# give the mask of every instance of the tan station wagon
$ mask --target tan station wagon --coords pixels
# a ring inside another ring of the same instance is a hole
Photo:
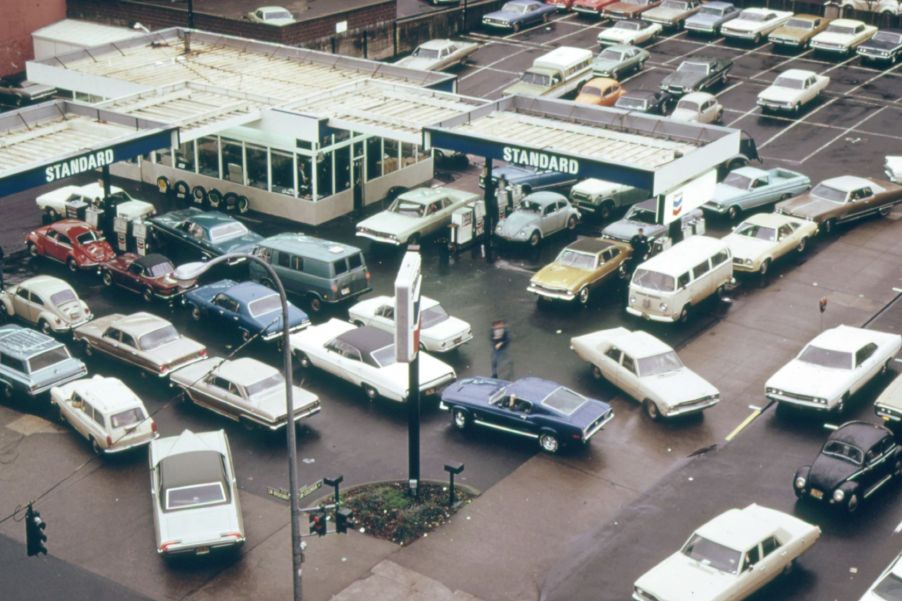
[[[798,14],[789,19],[786,23],[769,34],[768,40],[778,46],[801,48],[807,47],[811,39],[826,28],[831,19],[826,17],[809,14]]]
[[[625,243],[597,238],[583,238],[564,248],[554,262],[544,267],[531,279],[527,290],[537,295],[539,300],[555,299],[569,301],[577,300],[583,305],[588,303],[592,289],[602,283],[613,274],[626,277],[626,268],[625,263],[631,253],[631,247]]]

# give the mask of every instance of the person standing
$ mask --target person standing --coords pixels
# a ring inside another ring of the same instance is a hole
[[[649,249],[648,238],[645,236],[643,228],[639,228],[638,233],[631,238],[629,242],[632,248],[631,265],[632,269],[634,269],[646,259]]]
[[[511,363],[507,355],[507,348],[510,342],[510,337],[506,322],[503,320],[495,320],[492,325],[490,336],[492,347],[492,378],[499,378],[499,370],[503,372],[509,379],[510,375],[508,372],[512,371]]]
[[[499,213],[506,216],[510,214],[512,207],[510,186],[505,176],[502,174],[497,178],[496,191],[496,202],[499,208]]]

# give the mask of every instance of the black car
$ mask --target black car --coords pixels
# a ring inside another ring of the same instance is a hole
[[[884,29],[879,31],[871,38],[857,47],[857,54],[862,57],[862,61],[886,62],[894,64],[902,53],[902,30],[888,29]]]
[[[797,471],[793,484],[796,496],[800,499],[809,499],[842,508],[850,513],[857,511],[862,500],[866,499],[886,484],[902,477],[902,449],[897,445],[893,433],[883,426],[860,421],[853,421],[842,425],[831,434],[812,465],[802,467]]]
[[[732,62],[729,58],[706,57],[693,57],[682,62],[676,70],[665,77],[660,85],[661,90],[680,95],[691,92],[706,90],[718,83],[725,83],[728,73],[732,66]]]
[[[669,112],[674,103],[675,99],[673,95],[663,90],[653,90],[639,89],[625,92],[616,102],[614,106],[621,109],[639,111],[647,113],[663,115]]]

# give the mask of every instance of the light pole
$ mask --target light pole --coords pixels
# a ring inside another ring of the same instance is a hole
[[[292,358],[289,342],[289,323],[288,302],[285,290],[277,274],[269,264],[253,254],[245,253],[229,253],[204,262],[187,263],[178,267],[172,274],[178,282],[195,281],[203,274],[216,265],[237,259],[246,259],[262,266],[275,286],[280,298],[282,321],[282,331],[283,373],[286,390],[286,402],[288,423],[286,424],[288,452],[289,476],[289,493],[291,516],[291,540],[293,567],[293,601],[302,601],[302,576],[303,550],[301,546],[300,523],[300,515],[298,499],[298,474],[296,448],[296,437],[294,415]]]

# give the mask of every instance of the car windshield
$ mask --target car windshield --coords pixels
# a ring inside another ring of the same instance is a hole
[[[615,50],[607,49],[600,54],[598,58],[601,59],[615,61],[621,61],[624,57],[622,52]]]
[[[647,224],[656,224],[656,215],[655,211],[642,207],[634,206],[626,216],[626,219]]]
[[[435,49],[423,48],[424,47],[419,47],[412,52],[412,56],[429,59],[437,59],[439,56],[439,51]]]
[[[824,446],[822,450],[822,454],[841,459],[856,465],[861,465],[863,458],[863,454],[861,450],[853,445],[837,440],[829,440]]]
[[[665,0],[661,5],[662,8],[665,8],[679,10],[686,10],[687,8],[686,3],[678,0]]]
[[[581,88],[580,93],[592,96],[601,96],[601,91],[598,87],[587,85],[585,85]]]
[[[519,211],[526,211],[531,212],[542,213],[544,206],[534,201],[525,200],[520,203]]]
[[[108,198],[116,204],[129,201],[133,199],[124,191],[118,191],[111,194]]]
[[[32,373],[55,365],[70,358],[70,355],[66,347],[62,345],[40,353],[28,359],[29,371]]]
[[[282,19],[293,19],[292,15],[286,10],[275,10],[273,11],[269,11],[265,13],[265,17],[267,20]]]
[[[94,231],[89,230],[80,234],[76,238],[77,242],[82,245],[90,244],[102,240],[102,237],[97,235]]]
[[[614,24],[614,28],[618,29],[631,30],[635,31],[640,29],[641,25],[640,23],[632,21],[619,21]],[[630,3],[629,1],[625,3]]]
[[[717,7],[703,6],[699,13],[703,14],[717,16],[723,15],[725,9]]]
[[[210,229],[210,241],[215,243],[242,236],[248,233],[247,229],[242,223],[235,221],[216,226]]]
[[[70,289],[66,289],[55,293],[50,296],[50,303],[53,305],[58,307],[64,304],[78,300],[78,298],[74,291]]]
[[[736,188],[744,190],[750,189],[752,181],[752,178],[734,172],[727,175],[723,182],[723,184]]]
[[[751,223],[745,223],[736,228],[736,234],[756,239],[768,241],[776,241],[776,229],[771,227],[767,227]]]
[[[675,371],[682,369],[683,365],[677,354],[673,351],[669,351],[654,356],[638,359],[638,367],[639,375],[643,377],[652,376]]]
[[[786,23],[786,27],[802,29],[813,29],[814,25],[813,21],[802,19],[791,19]]]
[[[569,249],[565,249],[557,256],[556,263],[563,265],[586,270],[595,268],[595,256],[575,251]]]
[[[824,367],[838,369],[851,369],[852,365],[852,353],[821,348],[810,344],[800,353],[798,359],[801,361]]]
[[[275,373],[244,387],[249,398],[260,395],[278,387],[283,387],[285,383],[283,376],[279,373]]]
[[[879,31],[873,38],[874,41],[885,42],[896,44],[902,42],[902,33],[896,33],[885,31]]]
[[[737,574],[740,565],[741,553],[718,543],[709,540],[695,533],[681,550],[682,553],[704,565],[729,574]]]
[[[138,424],[144,420],[144,413],[140,408],[136,407],[114,414],[110,419],[112,428],[124,428]]]
[[[206,483],[167,489],[165,493],[166,505],[165,510],[173,510],[217,504],[227,501],[224,487],[221,482]]]
[[[830,33],[834,33],[844,35],[851,35],[855,33],[855,26],[850,26],[838,24],[832,24],[828,26],[826,31]]]
[[[151,350],[160,346],[178,339],[180,335],[173,325],[168,324],[140,337],[139,342],[139,348],[142,350]]]
[[[707,74],[707,67],[708,67],[706,63],[690,62],[683,62],[678,67],[677,71],[687,73],[692,73]]]
[[[249,303],[248,309],[252,317],[256,317],[274,312],[280,310],[281,306],[280,298],[278,294],[274,294],[269,296],[255,300]]]
[[[756,22],[761,22],[766,20],[767,13],[763,13],[750,11],[742,11],[739,18],[744,20]]]
[[[621,97],[621,98],[617,100],[615,106],[620,108],[631,109],[645,110],[646,106],[646,101],[642,99],[625,97]]]
[[[174,271],[174,267],[172,263],[168,261],[164,261],[147,267],[150,277],[156,278],[164,276]]]
[[[436,305],[422,311],[420,318],[421,320],[421,329],[429,328],[449,319],[449,316],[441,305]]]
[[[693,101],[689,100],[680,100],[676,108],[679,109],[694,112],[699,112],[700,108],[699,104]]]
[[[804,89],[804,79],[800,79],[795,77],[785,76],[779,76],[775,81],[773,85],[779,87],[787,88],[792,89]]]
[[[902,601],[902,578],[890,572],[874,587],[873,592],[881,598],[887,601]]]
[[[376,350],[371,353],[372,360],[380,367],[387,367],[396,363],[395,348],[394,344],[391,344]]]
[[[563,387],[558,387],[543,400],[542,404],[564,415],[571,415],[581,407],[586,402],[586,398],[567,388]]]
[[[503,5],[502,10],[504,12],[525,13],[528,7],[524,4],[510,2]]]
[[[551,78],[549,75],[527,71],[521,75],[521,81],[525,83],[543,86],[549,86],[551,83]]]
[[[832,187],[824,183],[820,183],[811,190],[810,194],[820,199],[838,203],[843,203],[846,198],[846,192]]]
[[[420,217],[423,215],[425,207],[421,204],[414,202],[404,200],[399,198],[392,205],[389,209],[389,211],[402,215],[412,217]]]
[[[672,276],[645,269],[637,269],[634,273],[632,283],[638,286],[648,289],[667,292],[675,290],[675,280]]]

